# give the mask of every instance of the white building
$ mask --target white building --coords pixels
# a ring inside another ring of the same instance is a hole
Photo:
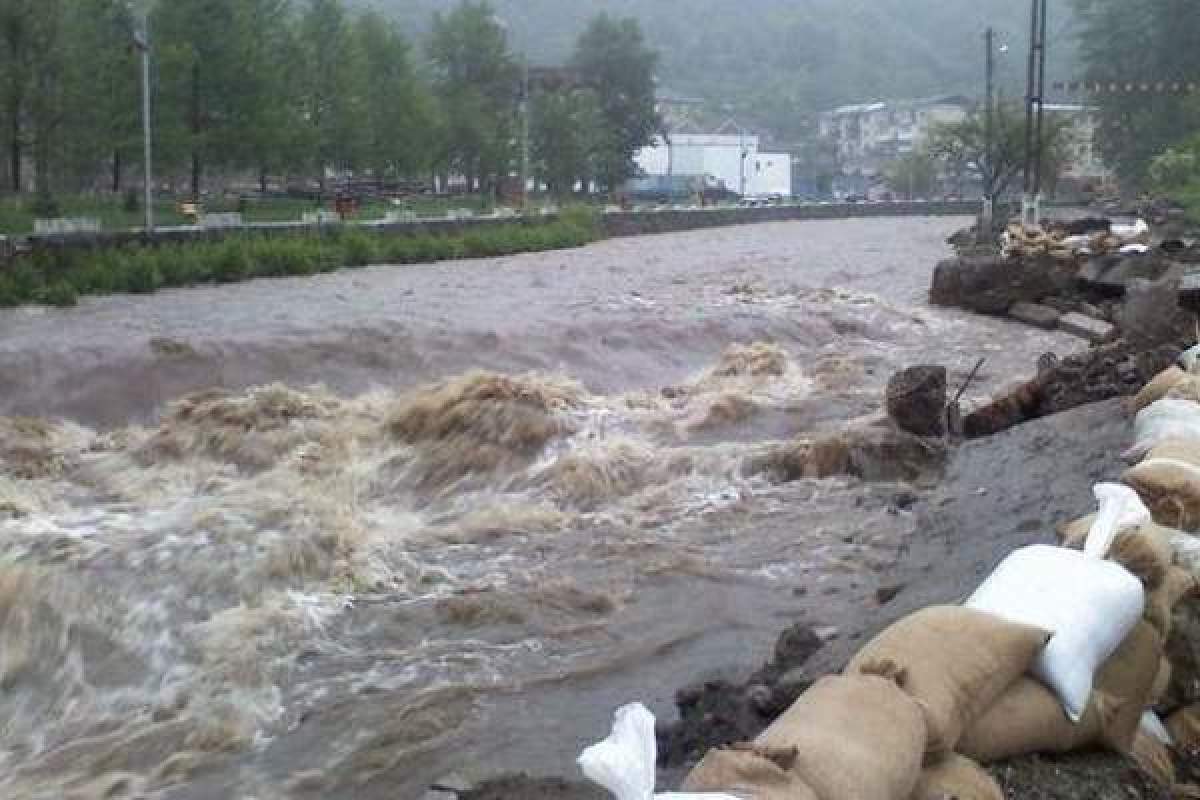
[[[843,174],[878,175],[889,162],[914,151],[936,125],[957,122],[966,117],[969,104],[968,99],[958,96],[944,96],[918,100],[878,102],[845,106],[821,113],[818,118],[818,132],[821,137],[834,143]]]
[[[659,137],[652,145],[641,150],[635,157],[636,163],[646,175],[704,176],[732,191],[745,196],[777,195],[790,198],[792,174],[790,154],[760,152],[760,136],[744,133],[673,133],[666,139]]]
[[[1112,174],[1101,159],[1096,147],[1096,136],[1099,124],[1095,108],[1074,104],[1053,104],[1047,103],[1043,108],[1046,114],[1066,121],[1068,125],[1068,159],[1063,170],[1062,177],[1082,182],[1104,182],[1112,179]]]

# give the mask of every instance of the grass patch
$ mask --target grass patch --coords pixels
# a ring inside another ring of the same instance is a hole
[[[235,235],[221,241],[95,249],[41,250],[0,270],[0,308],[35,303],[58,306],[74,306],[79,296],[115,293],[150,293],[162,288],[236,282],[261,277],[306,276],[325,271],[377,264],[411,264],[578,247],[601,238],[603,231],[593,210],[571,208],[550,221],[493,225],[469,229],[459,234],[391,234],[344,227],[319,234],[280,236]]]

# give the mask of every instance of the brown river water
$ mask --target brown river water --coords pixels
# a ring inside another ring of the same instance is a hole
[[[573,776],[577,751],[606,733],[613,707],[637,699],[669,718],[674,689],[697,678],[733,674],[763,660],[777,632],[798,618],[826,626],[847,626],[921,534],[899,497],[906,487],[844,478],[778,483],[755,465],[780,442],[856,424],[877,414],[887,377],[911,363],[945,363],[955,387],[981,356],[989,360],[967,397],[978,398],[1030,374],[1038,354],[1080,349],[1073,338],[929,306],[924,298],[933,264],[948,253],[943,239],[965,220],[912,218],[778,223],[603,242],[578,250],[416,267],[363,269],[309,278],[88,300],[77,309],[0,311],[0,434],[0,796],[7,798],[417,798],[446,775],[473,780],[504,769]]]

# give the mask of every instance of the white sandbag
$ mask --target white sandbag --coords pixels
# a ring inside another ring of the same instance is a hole
[[[587,778],[607,789],[618,800],[741,800],[731,795],[712,793],[667,793],[655,795],[657,752],[654,715],[639,702],[619,708],[615,713],[612,731],[606,739],[585,749],[577,760]]]
[[[1198,365],[1200,367],[1200,344],[1197,345],[1183,352],[1178,359],[1180,366],[1189,373],[1196,374]]]
[[[1137,241],[1150,235],[1151,231],[1145,220],[1139,218],[1133,224],[1115,224],[1111,226],[1110,231],[1111,235],[1115,236],[1124,243]]]
[[[1155,712],[1151,709],[1147,709],[1143,714],[1139,725],[1139,729],[1152,736],[1162,743],[1169,746],[1173,745],[1173,738],[1166,726]]]
[[[1012,552],[966,602],[967,606],[1052,632],[1050,641],[1035,660],[1031,673],[1055,692],[1071,720],[1079,722],[1087,706],[1096,669],[1109,658],[1142,617],[1146,598],[1141,581],[1115,562],[1089,557],[1078,551],[1037,544]]]
[[[1099,505],[1096,517],[1089,531],[1083,550],[1086,555],[1093,558],[1105,558],[1115,537],[1122,529],[1139,526],[1150,521],[1151,515],[1138,494],[1130,487],[1118,484],[1102,483],[1093,486],[1093,493]]]
[[[1167,397],[1155,402],[1138,413],[1135,419],[1135,444],[1122,455],[1128,463],[1136,463],[1142,460],[1151,449],[1171,439],[1181,439],[1200,440],[1200,404],[1176,398]]]

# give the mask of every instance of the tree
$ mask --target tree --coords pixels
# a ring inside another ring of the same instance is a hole
[[[0,60],[0,76],[3,80],[3,109],[5,120],[4,132],[8,163],[9,188],[15,193],[20,192],[23,186],[24,151],[29,110],[29,99],[33,92],[32,86],[35,54],[33,32],[39,0],[6,0],[0,6]]]
[[[572,62],[586,84],[592,87],[596,94],[602,124],[596,139],[595,161],[600,178],[611,193],[637,172],[633,157],[638,150],[652,143],[664,126],[656,110],[654,72],[659,56],[645,44],[639,24],[632,18],[618,19],[602,14],[594,18],[578,40]]]
[[[577,182],[585,181],[594,173],[593,156],[596,149],[596,135],[603,123],[598,98],[592,90],[567,88],[540,94],[533,100],[531,135],[535,175],[547,185],[551,194],[561,197],[571,194]]]
[[[1194,45],[1200,38],[1200,18],[1192,0],[1144,0],[1135,4],[1119,0],[1075,0],[1081,54],[1086,81],[1107,87],[1090,99],[1099,108],[1101,120],[1098,138],[1100,153],[1127,186],[1144,184],[1151,161],[1171,145],[1187,138],[1200,127],[1200,107],[1184,96],[1156,90],[1159,84],[1192,83],[1200,73],[1200,51]],[[1142,87],[1156,87],[1151,91],[1143,91]]]
[[[885,180],[892,191],[903,196],[910,201],[917,197],[928,197],[934,192],[937,180],[937,162],[926,152],[919,150],[904,155],[889,165],[885,171]]]
[[[518,68],[509,50],[506,31],[486,1],[463,0],[447,15],[435,13],[429,48],[437,94],[441,98],[445,124],[446,152],[449,165],[465,175],[471,188],[477,179],[482,190],[494,189],[498,176],[508,173],[513,159],[520,80]]]
[[[193,199],[199,199],[206,165],[229,166],[242,140],[243,129],[238,123],[238,100],[244,89],[244,76],[239,59],[241,44],[248,32],[240,27],[244,20],[238,9],[239,0],[173,0],[156,4],[152,20],[159,74],[157,101],[160,152],[168,162],[186,160],[190,169],[190,188]]]
[[[290,0],[240,0],[238,7],[236,57],[242,68],[242,84],[233,99],[234,126],[238,130],[234,159],[238,165],[257,171],[261,191],[266,192],[269,174],[276,171],[286,171],[303,160],[301,131],[303,127],[303,84],[294,78],[300,73],[303,61],[296,33]]]
[[[305,68],[302,74],[303,113],[305,121],[305,144],[309,161],[318,171],[323,191],[329,169],[348,170],[356,164],[362,154],[361,97],[362,87],[356,84],[355,77],[360,74],[351,23],[340,0],[310,0],[300,23],[299,43]]]
[[[1023,109],[1017,106],[1001,104],[996,110],[994,117],[994,136],[990,154],[987,144],[986,121],[982,113],[971,113],[960,121],[936,126],[931,133],[927,145],[928,153],[952,173],[961,173],[967,169],[976,171],[981,176],[984,196],[994,203],[1007,192],[1015,179],[1023,174],[1025,158],[1025,117]],[[1051,186],[1067,159],[1067,147],[1069,143],[1068,126],[1065,120],[1050,115],[1044,122],[1042,144],[1044,156],[1042,174]]]
[[[77,184],[93,181],[101,165],[106,163],[109,169],[108,185],[113,193],[121,192],[125,163],[135,157],[141,141],[140,68],[133,37],[137,24],[128,5],[120,0],[75,0],[77,7],[67,18],[67,50],[71,55],[66,64],[67,101],[64,149],[66,168]]]
[[[363,160],[378,176],[409,177],[433,165],[431,130],[433,122],[432,100],[418,79],[413,67],[409,45],[396,25],[374,12],[367,12],[359,18],[355,27],[356,46],[361,54],[359,68],[364,72],[358,79],[364,90],[362,126],[364,133]]]

